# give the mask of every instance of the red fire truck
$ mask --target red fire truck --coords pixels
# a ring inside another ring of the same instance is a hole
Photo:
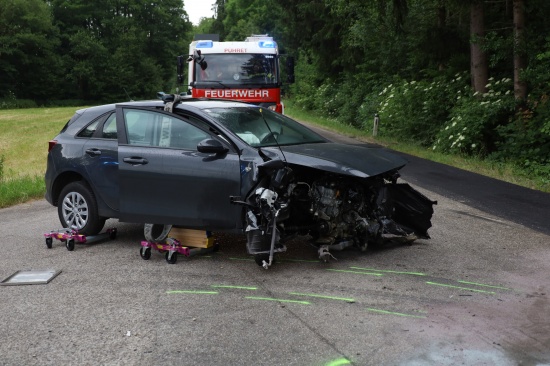
[[[277,43],[269,35],[254,35],[241,42],[220,42],[218,35],[198,35],[190,45],[188,61],[188,81],[189,93],[194,97],[219,98],[243,101],[260,105],[280,113],[284,113],[284,107],[281,101],[281,89],[282,83],[279,62],[280,55]],[[285,63],[287,67],[286,71],[288,83],[293,81],[293,58],[288,58]],[[182,82],[183,60],[180,56],[178,60],[178,79]]]

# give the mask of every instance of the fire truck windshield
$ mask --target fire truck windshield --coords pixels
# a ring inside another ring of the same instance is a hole
[[[204,70],[197,64],[194,65],[194,77],[195,87],[208,86],[213,82],[229,87],[251,87],[274,86],[279,84],[278,62],[275,55],[271,54],[203,54],[207,65]]]

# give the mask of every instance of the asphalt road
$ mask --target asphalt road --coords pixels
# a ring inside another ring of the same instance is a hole
[[[395,245],[363,253],[351,249],[334,253],[338,260],[327,263],[318,262],[316,251],[304,241],[296,240],[270,270],[262,270],[246,254],[244,237],[233,235],[220,235],[220,252],[181,260],[168,265],[161,254],[153,251],[150,261],[141,260],[139,252],[143,226],[109,220],[106,226],[118,228],[118,239],[94,244],[78,244],[71,253],[57,240],[51,250],[45,247],[43,234],[59,226],[56,209],[42,200],[0,210],[1,249],[0,281],[20,270],[62,270],[48,285],[0,286],[0,365],[410,365],[550,365],[550,257],[546,202],[549,196],[542,194],[522,201],[526,191],[513,185],[489,186],[483,177],[412,159],[401,176],[437,202],[429,240],[418,240],[412,245]]]

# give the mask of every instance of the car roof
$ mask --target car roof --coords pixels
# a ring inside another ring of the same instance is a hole
[[[197,98],[185,98],[176,105],[176,109],[184,110],[188,107],[200,109],[215,108],[247,107],[253,107],[253,105],[246,103],[234,101],[226,100],[215,99]],[[165,103],[161,100],[148,100],[144,101],[134,101],[119,103],[116,104],[116,106],[137,107],[147,107],[151,108],[158,107],[162,107]]]

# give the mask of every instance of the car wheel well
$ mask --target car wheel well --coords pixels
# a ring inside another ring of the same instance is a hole
[[[81,175],[75,172],[64,172],[56,178],[54,185],[53,183],[52,195],[54,202],[54,206],[57,206],[59,199],[60,194],[64,187],[73,182],[77,181],[81,181],[89,187],[89,184],[84,179]]]

